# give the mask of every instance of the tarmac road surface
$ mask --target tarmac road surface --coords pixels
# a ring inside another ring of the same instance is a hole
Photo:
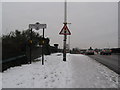
[[[89,55],[90,58],[94,59],[99,62],[103,64],[112,70],[119,74],[120,74],[120,64],[119,66],[120,60],[119,61],[120,55],[114,55],[116,54],[108,55],[102,55],[96,54],[98,55]]]

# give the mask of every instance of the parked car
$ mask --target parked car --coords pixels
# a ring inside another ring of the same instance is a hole
[[[85,54],[86,50],[80,50],[80,54]]]
[[[103,49],[100,51],[100,55],[111,55],[112,51],[113,50],[107,49]]]
[[[94,55],[94,50],[92,50],[88,49],[85,53],[87,55]]]

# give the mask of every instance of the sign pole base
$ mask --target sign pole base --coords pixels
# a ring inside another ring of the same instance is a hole
[[[63,58],[63,61],[66,61],[66,58]]]

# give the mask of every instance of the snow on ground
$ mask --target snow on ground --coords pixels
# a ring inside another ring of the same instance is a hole
[[[32,64],[24,65],[17,67],[11,68],[8,70],[3,72],[5,73],[1,74],[3,75],[3,88],[11,88],[9,87],[14,88],[54,88],[69,87],[67,86],[66,86],[69,81],[70,83],[69,78],[70,76],[68,72],[69,72],[68,67],[68,62],[63,62],[62,60],[62,56],[58,56],[63,54],[54,54],[50,56],[45,56],[45,65],[42,66],[40,61],[34,62]],[[38,58],[38,60],[40,59],[42,58]]]
[[[0,90],[2,89],[2,73],[0,71]]]
[[[35,63],[34,61],[32,64],[28,64],[11,68],[7,70],[2,73],[2,87],[5,88],[117,88],[118,84],[118,74],[110,70],[106,67],[86,56],[78,54],[78,55],[71,54],[67,54],[67,62],[63,62],[62,59],[62,54],[58,53],[57,54],[53,54],[48,56],[45,56],[45,65],[41,65],[41,58],[38,58]]]
[[[109,69],[96,61],[92,59],[87,56],[81,55],[73,55],[69,56],[71,57],[71,66],[73,67],[71,67],[73,83],[72,82],[71,87],[78,88],[117,88],[118,86],[118,75],[114,72]]]

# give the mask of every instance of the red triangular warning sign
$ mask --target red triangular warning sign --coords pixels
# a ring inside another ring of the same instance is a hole
[[[59,34],[62,35],[71,35],[71,33],[67,26],[68,25],[64,25],[62,29]]]

